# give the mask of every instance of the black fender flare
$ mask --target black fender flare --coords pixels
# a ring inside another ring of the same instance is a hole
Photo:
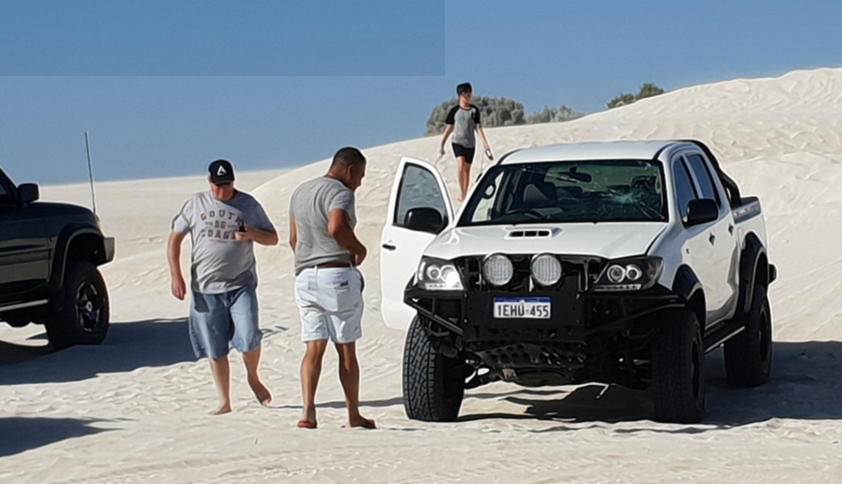
[[[686,265],[681,265],[676,272],[673,282],[673,293],[681,297],[687,307],[697,313],[703,336],[706,329],[706,309],[704,289],[698,277],[692,269],[692,268]],[[698,296],[701,296],[703,302],[701,307],[691,306],[691,301]]]
[[[57,293],[61,288],[64,279],[66,266],[69,250],[72,244],[73,240],[82,235],[95,235],[104,246],[104,237],[100,229],[93,225],[76,223],[78,224],[71,224],[63,228],[58,236],[54,249],[54,258],[52,262],[49,287],[51,293]]]
[[[702,285],[694,271],[688,265],[681,265],[676,272],[673,283],[673,293],[681,297],[685,302],[689,302],[698,291],[704,294]]]
[[[753,288],[757,283],[761,283],[768,288],[771,271],[768,265],[768,258],[765,248],[757,235],[753,232],[746,235],[744,240],[745,245],[740,254],[739,271],[739,293],[737,307],[738,313],[745,314],[750,310],[754,293]],[[767,275],[767,280],[763,281],[757,281],[758,270],[761,263],[761,259],[765,259],[768,267],[764,268]]]

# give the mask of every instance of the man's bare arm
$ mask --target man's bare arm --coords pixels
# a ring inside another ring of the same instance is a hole
[[[490,153],[492,155],[488,157],[493,160],[493,152],[487,138],[485,133],[481,125],[477,125],[477,129],[483,141],[486,151]]]
[[[186,293],[186,286],[183,275],[181,265],[181,254],[182,244],[186,235],[178,232],[172,232],[169,238],[167,255],[171,278],[171,290],[173,295],[180,300],[184,300]]]
[[[445,148],[444,148],[447,140],[454,130],[454,125],[447,125],[447,126],[441,140],[440,152],[443,153]]]
[[[360,265],[367,255],[367,248],[359,241],[349,223],[349,217],[348,213],[340,209],[335,209],[329,214],[328,231],[340,247],[348,251],[353,255],[355,260],[354,265]]]
[[[297,248],[298,242],[297,225],[294,217],[290,216],[290,228],[289,245],[294,252]]]
[[[277,245],[279,241],[279,237],[276,230],[268,231],[261,230],[247,225],[246,228],[246,232],[235,232],[235,239],[243,241],[251,240],[265,246],[270,246]]]

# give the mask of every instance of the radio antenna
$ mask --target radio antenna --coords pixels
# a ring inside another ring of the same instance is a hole
[[[92,166],[90,145],[89,140],[88,134],[89,133],[85,132],[85,138],[87,157],[90,186],[92,202],[92,206],[94,214],[96,214],[96,203],[95,194],[93,173]]]

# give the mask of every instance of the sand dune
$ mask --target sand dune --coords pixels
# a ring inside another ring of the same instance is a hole
[[[364,412],[377,419],[381,430],[362,432],[343,430],[344,405],[331,353],[320,391],[320,430],[311,433],[293,428],[299,412],[298,363],[303,353],[293,297],[291,253],[284,247],[258,250],[263,327],[266,331],[265,375],[276,396],[275,407],[265,410],[252,401],[240,367],[235,374],[236,414],[214,418],[203,415],[216,402],[206,363],[193,361],[183,321],[189,306],[170,297],[164,245],[171,217],[186,197],[203,186],[203,178],[109,183],[99,185],[100,212],[107,231],[118,236],[118,259],[103,269],[111,290],[114,326],[105,345],[46,354],[40,327],[0,331],[0,481],[4,483],[281,482],[677,482],[838,482],[842,473],[842,254],[837,240],[842,211],[842,70],[797,71],[775,79],[736,80],[684,89],[567,123],[486,130],[497,152],[557,142],[626,139],[698,138],[710,144],[746,194],[760,195],[766,212],[772,258],[781,273],[771,292],[778,342],[771,384],[750,391],[728,388],[719,351],[708,357],[709,416],[703,424],[689,426],[652,423],[647,393],[597,386],[526,389],[498,384],[469,391],[459,423],[432,425],[405,420],[401,403],[400,368],[403,334],[384,328],[379,315],[379,240],[392,180],[401,154],[435,160],[439,138],[423,138],[364,150],[369,159],[369,174],[357,198],[361,235],[372,251],[365,267],[368,309],[362,351]],[[286,239],[288,199],[296,184],[325,172],[326,160],[282,174],[260,173],[242,177],[242,184],[261,200]],[[86,202],[85,186],[45,188],[45,198]],[[457,181],[451,157],[436,161],[455,194]]]

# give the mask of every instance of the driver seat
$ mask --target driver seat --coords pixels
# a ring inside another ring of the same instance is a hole
[[[555,185],[552,183],[543,181],[530,181],[524,188],[522,196],[522,208],[538,208],[554,206],[557,201],[557,195]]]

